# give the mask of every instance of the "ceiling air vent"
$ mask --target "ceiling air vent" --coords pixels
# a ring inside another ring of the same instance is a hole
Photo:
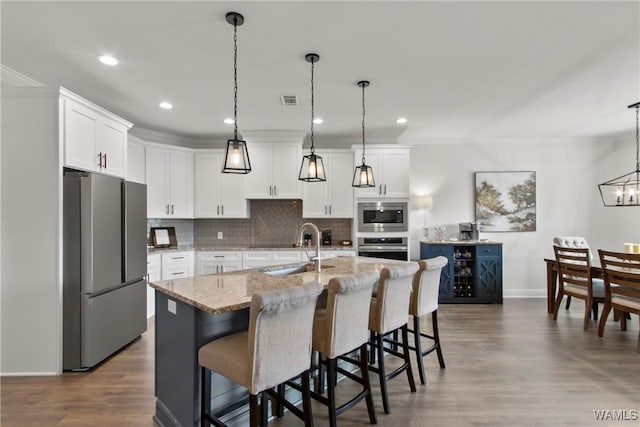
[[[296,95],[282,95],[281,97],[281,101],[282,105],[287,106],[298,106],[298,102],[297,97]]]

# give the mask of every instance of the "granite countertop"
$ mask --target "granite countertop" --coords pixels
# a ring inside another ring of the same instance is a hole
[[[264,251],[268,250],[271,251],[300,250],[302,249],[291,244],[292,245],[249,245],[243,246],[235,245],[223,246],[201,245],[180,245],[176,247],[170,247],[160,248],[148,247],[148,254],[168,252],[185,251]],[[355,246],[331,245],[321,246],[321,250],[355,250]],[[308,246],[307,250],[315,250],[315,246]]]
[[[213,275],[200,276],[152,282],[150,286],[167,295],[209,313],[216,314],[248,308],[250,304],[251,296],[255,292],[293,287],[316,281],[326,287],[332,277],[372,270],[380,270],[385,266],[406,264],[408,262],[356,256],[330,259],[322,263],[322,272],[308,271],[294,274],[278,276],[265,274],[265,270],[286,268],[287,265],[246,270]],[[287,266],[303,266],[307,263],[295,263]]]

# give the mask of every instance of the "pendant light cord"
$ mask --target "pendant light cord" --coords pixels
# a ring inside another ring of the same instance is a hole
[[[362,143],[363,147],[362,152],[362,163],[364,166],[365,162],[365,84],[363,84],[362,87]]]
[[[311,146],[311,154],[315,154],[314,137],[314,68],[315,60],[312,59],[311,61],[311,132],[310,136]]]
[[[234,18],[234,140],[238,140],[237,112],[237,96],[238,92],[237,75],[237,18]]]

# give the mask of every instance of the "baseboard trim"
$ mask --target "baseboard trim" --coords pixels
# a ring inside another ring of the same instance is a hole
[[[506,298],[545,298],[547,297],[546,293],[546,289],[505,289],[503,297]]]

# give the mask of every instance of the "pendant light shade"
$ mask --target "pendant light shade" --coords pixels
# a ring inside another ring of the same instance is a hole
[[[319,61],[319,55],[314,53],[310,53],[305,56],[305,60],[311,63],[311,131],[310,135],[311,147],[311,151],[309,155],[303,156],[302,162],[299,174],[299,180],[309,182],[321,182],[326,181],[326,175],[322,157],[315,154],[314,135],[314,64]]]
[[[639,122],[640,102],[628,106],[628,108],[635,108],[636,112],[636,158],[635,171],[608,181],[598,185],[603,204],[608,207],[621,207],[640,206],[640,145]]]
[[[251,168],[246,142],[243,140],[238,139],[237,112],[237,95],[238,91],[237,78],[237,27],[244,23],[244,18],[241,14],[234,12],[229,12],[226,16],[226,21],[234,27],[234,118],[234,134],[233,139],[228,139],[226,150],[224,164],[222,172],[225,173],[246,174],[250,172]]]
[[[356,84],[362,89],[362,164],[355,167],[352,183],[352,187],[360,188],[375,187],[375,182],[372,167],[366,164],[365,153],[365,102],[364,89],[370,85],[370,81],[360,81]]]

